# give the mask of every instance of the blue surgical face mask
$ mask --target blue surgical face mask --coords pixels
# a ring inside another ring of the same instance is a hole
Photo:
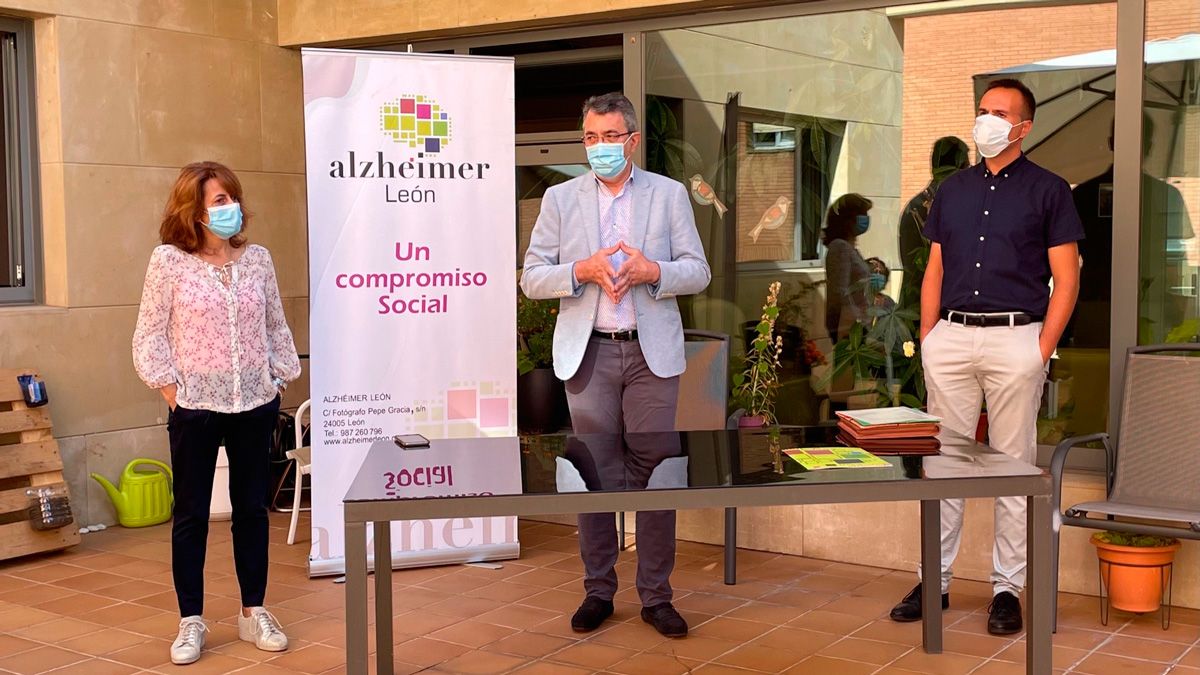
[[[882,273],[872,273],[869,277],[869,286],[871,291],[875,293],[880,293],[886,285],[887,278]]]
[[[860,236],[864,234],[868,231],[870,224],[870,220],[869,215],[863,214],[856,216],[855,232],[856,236]]]
[[[601,142],[586,148],[588,161],[594,172],[602,178],[612,179],[616,177],[626,168],[627,160],[624,154],[625,143],[605,143]]]
[[[221,239],[227,240],[241,232],[243,223],[243,216],[240,204],[234,203],[207,208],[209,220],[205,225],[212,233]]]

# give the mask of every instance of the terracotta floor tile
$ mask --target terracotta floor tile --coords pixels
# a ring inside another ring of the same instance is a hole
[[[543,662],[535,662],[516,669],[511,672],[523,675],[591,675],[594,671],[588,669],[578,668],[557,663]]]
[[[818,609],[809,612],[788,623],[790,627],[800,628],[844,636],[852,633],[871,622],[871,620],[862,616]]]
[[[694,592],[672,603],[680,611],[686,610],[715,615],[721,615],[748,604],[747,600],[736,597],[703,592]]]
[[[891,621],[889,618],[872,622],[864,626],[854,633],[853,636],[865,639],[890,642],[911,646],[917,646],[922,644],[922,628],[920,622],[902,623]]]
[[[547,660],[597,670],[601,670],[627,659],[634,655],[635,651],[604,645],[581,642],[572,645],[548,657]]]
[[[669,639],[661,635],[651,626],[641,621],[636,622],[620,623],[587,638],[589,642],[608,645],[636,651],[644,651],[652,648]]]
[[[953,630],[943,631],[943,647],[945,651],[965,655],[978,657],[986,659],[992,657],[1012,645],[1013,640],[1001,637],[984,634],[969,633]]]
[[[525,632],[518,632],[490,644],[483,648],[484,650],[526,658],[540,658],[562,649],[576,641],[572,640],[538,633]]]
[[[115,651],[105,656],[109,659],[146,669],[152,669],[157,666],[169,663],[170,659],[169,650],[176,631],[172,631],[171,639],[149,639],[141,644]]]
[[[477,649],[511,635],[517,631],[513,629],[473,620],[465,620],[429,634],[429,637]]]
[[[723,654],[741,646],[740,642],[705,637],[692,634],[685,639],[679,640],[668,640],[648,650],[649,652],[672,655],[682,659],[702,661],[710,661],[717,658]]]
[[[526,630],[552,619],[560,614],[546,609],[516,605],[509,605],[480,615],[476,618],[480,621],[521,630]]]
[[[859,616],[872,620],[886,617],[895,603],[894,601],[875,598],[853,594],[848,594],[835,599],[819,608],[828,611]]]
[[[39,647],[39,643],[11,635],[4,634],[0,634],[0,659]]]
[[[1193,646],[1179,661],[1179,665],[1200,668],[1200,646]]]
[[[35,649],[26,651],[0,659],[0,670],[15,673],[19,675],[31,675],[48,671],[61,667],[73,664],[86,659],[85,655],[56,647],[48,646],[42,646]]]
[[[511,583],[507,581],[501,581],[466,591],[462,594],[467,597],[487,599],[503,602],[515,602],[530,597],[529,587],[523,585]]]
[[[150,639],[145,636],[115,628],[107,628],[61,641],[60,646],[75,651],[97,656],[103,656],[132,646],[146,643]]]
[[[727,618],[731,618],[758,622],[773,626],[780,626],[797,619],[808,610],[792,606],[784,605],[770,604],[759,601],[746,602],[746,603],[722,614]]]
[[[150,607],[129,603],[120,603],[101,608],[90,612],[84,612],[79,615],[81,619],[102,625],[113,626],[120,626],[149,617],[161,614],[160,610]]]
[[[782,672],[802,660],[808,655],[785,650],[756,644],[748,644],[740,647],[717,658],[715,662],[719,664],[767,672]]]
[[[396,660],[425,667],[434,666],[454,658],[471,650],[463,646],[423,637],[419,637],[393,647],[393,656]]]
[[[25,567],[17,567],[7,572],[10,576],[41,583],[45,583],[76,576],[89,572],[90,568],[67,564],[54,563],[44,565]]]
[[[2,601],[24,606],[31,606],[77,594],[77,592],[64,588],[48,584],[31,583],[27,586],[0,594],[0,601]]]
[[[821,608],[838,598],[839,594],[830,592],[810,590],[799,588],[788,588],[760,598],[762,602],[777,604],[808,610]]]
[[[1200,626],[1173,621],[1167,630],[1162,629],[1159,616],[1155,613],[1134,618],[1119,630],[1122,635],[1141,637],[1155,640],[1176,642],[1190,644],[1200,641]],[[1110,627],[1121,624],[1110,619]]]
[[[988,661],[983,665],[972,673],[972,675],[1026,675],[1025,665],[1021,663],[1022,664],[1000,661]]]
[[[86,593],[71,593],[69,595],[35,605],[37,608],[65,616],[78,616],[117,603],[113,599]]]
[[[1068,668],[1080,661],[1088,655],[1090,651],[1055,645],[1053,649],[1052,663],[1055,668]],[[1026,646],[1024,640],[1015,643],[995,656],[993,660],[997,660],[1021,664],[1025,663],[1026,655]]]
[[[1114,636],[1098,648],[1098,652],[1157,662],[1173,662],[1189,649],[1185,644],[1146,639],[1119,634]]]
[[[516,603],[525,606],[549,610],[558,613],[574,612],[583,600],[583,594],[577,591],[569,591],[561,589],[549,589],[538,592],[530,593],[530,587],[513,584],[511,588],[523,590],[523,596],[515,600]]]
[[[683,659],[672,655],[648,652],[635,655],[624,661],[608,667],[609,672],[625,675],[683,675],[691,672],[702,664],[698,661]]]
[[[881,666],[890,663],[912,649],[910,647],[893,643],[872,641],[856,638],[846,638],[820,650],[819,655],[877,664]]]
[[[337,665],[345,663],[345,651],[324,645],[318,644],[294,650],[290,649],[281,655],[269,660],[270,664],[296,672],[311,673],[321,673]]]
[[[512,604],[494,600],[457,596],[453,596],[444,600],[430,604],[422,608],[422,611],[463,619],[476,617],[487,612]]]
[[[484,651],[470,651],[442,664],[438,670],[467,675],[491,675],[508,672],[526,663],[523,659],[516,657]]]
[[[810,656],[805,659],[795,666],[786,671],[786,675],[869,675],[878,669],[877,665],[854,661],[818,656]]]
[[[760,673],[766,671],[755,671],[739,668],[710,663],[711,664],[704,664],[694,671],[695,675],[747,675],[750,673]]]
[[[583,578],[579,574],[547,568],[536,568],[508,578],[508,582],[520,585],[542,588],[556,588],[569,583],[578,582]],[[582,593],[582,584],[579,589]]]
[[[807,656],[820,651],[842,638],[842,636],[804,629],[788,627],[783,627],[772,631],[752,643],[775,649],[785,650],[798,653],[802,656]]]
[[[97,590],[114,586],[128,581],[127,577],[100,571],[90,571],[79,575],[56,580],[51,584],[79,592],[93,592]]]
[[[149,596],[169,592],[174,597],[173,587],[167,585],[141,580],[126,580],[116,585],[92,591],[97,595],[121,601],[132,601]]]
[[[722,617],[718,617],[703,624],[691,631],[693,635],[739,642],[751,641],[761,637],[770,631],[771,627],[761,623]]]
[[[1169,675],[1200,675],[1200,668],[1195,668],[1184,666],[1175,666],[1169,671]]]
[[[58,644],[65,640],[101,630],[102,626],[77,619],[64,617],[13,631],[14,635],[48,644]]]
[[[1100,653],[1096,653],[1089,656],[1073,668],[1072,672],[1083,673],[1090,675],[1162,675],[1167,668],[1163,664]]]
[[[984,658],[946,652],[941,654],[928,654],[920,649],[914,649],[888,665],[899,668],[911,670],[929,675],[966,675],[985,662]]]
[[[81,661],[71,665],[51,671],[52,675],[126,675],[139,672],[138,668],[128,665],[100,659],[90,659],[85,661]]]
[[[799,578],[794,587],[807,590],[840,593],[847,593],[866,583],[863,579],[849,579],[849,578],[818,573]]]

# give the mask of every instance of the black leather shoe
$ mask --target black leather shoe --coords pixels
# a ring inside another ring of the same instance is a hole
[[[992,602],[989,606],[988,633],[995,635],[1010,635],[1020,632],[1023,626],[1020,602],[1018,598],[1010,592],[1004,591],[994,596]]]
[[[902,622],[913,622],[922,619],[922,603],[921,598],[922,586],[919,582],[907,596],[891,610],[890,617],[893,621]],[[941,596],[942,610],[949,609],[949,594],[944,592]]]
[[[604,600],[589,595],[584,600],[571,619],[571,624],[573,631],[581,633],[590,632],[596,629],[608,618],[613,614],[614,606],[612,600]]]
[[[659,633],[667,637],[683,637],[687,635],[688,629],[687,623],[671,604],[667,602],[649,607],[642,607],[641,616],[644,622],[652,624]]]

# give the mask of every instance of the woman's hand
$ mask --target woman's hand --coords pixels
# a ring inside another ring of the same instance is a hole
[[[177,405],[176,401],[177,389],[177,384],[170,384],[160,389],[160,392],[167,403],[171,411],[174,411]]]

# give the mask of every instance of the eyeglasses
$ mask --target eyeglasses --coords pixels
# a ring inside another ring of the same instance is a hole
[[[610,132],[600,135],[592,133],[587,133],[580,139],[585,146],[592,146],[602,141],[606,143],[614,143],[621,142],[621,139],[636,132],[631,131],[622,133]]]

